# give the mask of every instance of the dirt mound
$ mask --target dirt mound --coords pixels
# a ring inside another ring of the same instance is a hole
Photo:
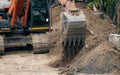
[[[106,17],[105,19],[101,19],[99,16],[94,14],[94,12],[86,10],[83,10],[87,18],[87,23],[88,21],[87,28],[87,29],[91,30],[95,33],[92,34],[97,35],[103,33],[101,34],[105,34],[116,33],[116,29],[112,26],[112,22],[109,20],[110,19]]]
[[[72,60],[72,61],[69,65],[69,69],[70,71],[68,72],[73,72],[89,74],[99,74],[110,73],[114,71],[116,71],[120,72],[120,53],[119,49],[117,52],[114,48],[114,47],[118,47],[113,44],[109,42],[108,43],[109,34],[113,33],[117,33],[117,28],[114,27],[108,17],[104,18],[106,19],[101,19],[99,16],[94,14],[94,12],[86,10],[87,9],[82,9],[84,12],[86,16],[88,22],[87,27],[87,32],[88,30],[87,36],[86,43],[85,47],[83,47],[76,57],[76,58]],[[117,74],[119,74],[118,72]]]
[[[93,74],[100,74],[109,73],[113,71],[119,71],[120,69],[120,51],[118,50],[119,48],[113,44],[109,42],[108,43],[108,38],[109,34],[113,33],[117,33],[117,28],[113,26],[113,25],[109,18],[106,15],[105,19],[101,19],[99,16],[94,14],[94,12],[90,11],[89,11],[86,9],[81,8],[83,6],[80,6],[81,9],[85,13],[87,20],[87,30],[86,41],[86,45],[81,49],[82,48],[77,48],[79,49],[76,55],[72,55],[74,56],[72,58],[70,54],[69,56],[69,53],[65,53],[65,50],[62,45],[63,35],[61,32],[61,26],[59,20],[60,12],[56,13],[55,11],[62,11],[62,8],[58,6],[59,7],[55,7],[53,13],[54,11],[53,16],[57,18],[57,19],[54,18],[52,29],[54,30],[50,33],[48,33],[49,35],[50,41],[49,45],[50,47],[50,51],[49,55],[55,56],[57,59],[56,61],[52,63],[52,66],[56,67],[57,66],[68,66],[64,68],[63,71],[65,70],[65,71],[69,73],[72,72],[82,73]],[[75,50],[75,48],[72,48],[72,50]],[[67,71],[66,70],[67,67]],[[56,15],[58,16],[55,16]]]
[[[78,55],[77,60],[78,58],[77,63],[73,63],[76,70],[77,67],[77,71],[81,73],[96,74],[100,74],[109,73],[115,70],[119,70],[118,69],[120,70],[120,60],[119,62],[120,58],[120,52],[117,51],[112,48],[113,47],[115,46],[111,43],[109,42],[104,41],[106,42],[103,42],[99,45],[93,49],[86,53],[84,53],[80,58]]]
[[[52,24],[51,29],[52,31],[47,33],[49,38],[49,41],[50,51],[49,55],[56,56],[57,53],[57,55],[60,54],[62,53],[58,53],[62,51],[61,47],[62,49],[62,45],[60,44],[62,40],[62,35],[63,35],[60,29],[61,29],[60,21],[60,17],[61,11],[64,9],[60,6],[57,6],[53,8],[52,9],[51,13],[52,11]]]

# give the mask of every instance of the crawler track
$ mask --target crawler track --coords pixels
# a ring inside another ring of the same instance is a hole
[[[0,55],[3,55],[4,53],[4,36],[2,35],[0,35]]]
[[[49,52],[48,43],[48,39],[46,34],[31,34],[32,41],[33,49],[33,53],[36,54],[41,53],[45,53]]]

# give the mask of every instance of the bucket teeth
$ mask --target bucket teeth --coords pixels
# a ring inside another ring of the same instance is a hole
[[[69,40],[69,46],[71,46],[72,39],[70,37]]]
[[[80,44],[80,38],[78,38],[78,47]]]
[[[77,40],[75,36],[73,45],[74,45],[75,47],[76,43]]]
[[[85,16],[82,11],[78,12],[80,13],[80,15],[74,16],[71,15],[65,12],[64,12],[61,14],[62,28],[65,33],[64,34],[64,46],[79,46],[83,44],[85,40],[83,39],[85,39],[86,29],[86,20]]]
[[[67,41],[64,37],[63,39],[63,45],[65,48]]]
[[[65,40],[64,41],[64,46],[78,46],[83,45],[81,44],[83,40],[84,39],[79,38],[81,37],[70,38],[72,37],[68,38]],[[69,45],[67,45],[67,44],[68,44]]]

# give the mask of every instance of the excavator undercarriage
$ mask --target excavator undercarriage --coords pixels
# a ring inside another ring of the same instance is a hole
[[[0,35],[0,55],[3,55],[4,53],[4,36],[2,35]]]
[[[23,46],[27,46],[27,45],[33,49],[33,53],[35,54],[42,53],[48,53],[49,52],[48,43],[48,39],[46,34],[44,33],[39,33],[41,34],[37,33],[32,33],[28,35],[19,34],[18,36],[18,34],[10,35],[6,34],[8,35],[0,35],[0,55],[4,55],[5,53],[5,48],[16,47]]]

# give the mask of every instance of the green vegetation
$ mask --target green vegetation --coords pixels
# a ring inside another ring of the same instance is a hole
[[[114,15],[115,11],[115,7],[116,3],[118,0],[90,0],[92,1],[88,3],[88,5],[92,10],[94,6],[98,8],[98,9],[101,8],[102,10],[103,11],[107,14],[112,18]]]
[[[92,1],[88,3],[88,6],[91,8],[93,8],[95,5],[98,9],[102,4],[102,8],[103,7],[107,10],[112,11],[113,8],[117,0],[92,0]],[[101,2],[102,2],[102,3],[101,4]]]
[[[107,11],[112,12],[113,9],[115,5],[116,1],[117,0],[105,0],[104,2],[104,6]]]
[[[88,4],[89,7],[92,8],[95,6],[95,7],[99,8],[100,6],[100,1],[98,0],[94,0],[89,3]]]

